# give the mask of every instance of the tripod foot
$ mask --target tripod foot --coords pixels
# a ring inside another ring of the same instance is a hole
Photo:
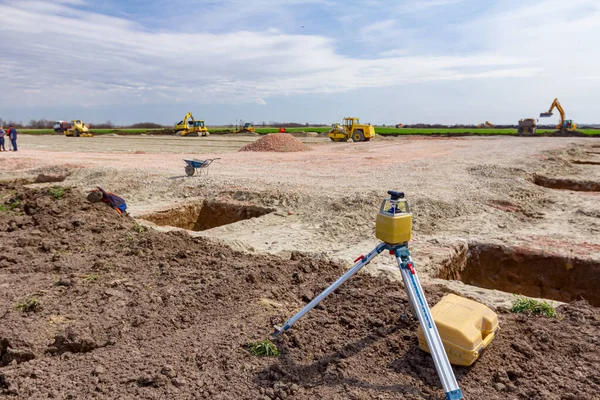
[[[274,325],[274,331],[271,335],[272,338],[276,338],[278,336],[282,333],[288,330],[290,327],[289,325],[279,326]]]

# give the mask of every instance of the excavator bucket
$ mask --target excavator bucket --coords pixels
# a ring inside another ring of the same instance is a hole
[[[543,112],[545,113],[540,113],[540,117],[549,117],[553,115],[553,113],[551,112]]]

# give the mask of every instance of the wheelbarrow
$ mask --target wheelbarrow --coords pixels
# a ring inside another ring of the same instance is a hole
[[[187,165],[185,167],[185,172],[188,176],[192,176],[198,169],[201,175],[203,170],[207,176],[208,174],[208,168],[210,164],[216,160],[221,158],[216,158],[214,159],[199,160],[195,159],[184,159]]]

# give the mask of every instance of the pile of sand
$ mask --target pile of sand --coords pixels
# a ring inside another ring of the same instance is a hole
[[[254,142],[243,147],[238,151],[270,152],[295,152],[312,150],[310,148],[291,135],[283,133],[276,133],[267,135]]]

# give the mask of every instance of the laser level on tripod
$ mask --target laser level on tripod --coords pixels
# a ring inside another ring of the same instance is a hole
[[[456,400],[463,399],[462,393],[459,387],[452,369],[417,275],[408,248],[412,233],[412,216],[403,192],[387,191],[390,197],[383,200],[376,221],[376,237],[382,241],[371,252],[356,259],[354,266],[350,269],[297,313],[289,319],[280,327],[276,326],[272,336],[275,337],[288,330],[300,319],[317,305],[325,298],[372,260],[376,256],[386,250],[395,256],[402,276],[412,310],[418,319],[434,362],[437,373],[440,378],[447,400]]]

